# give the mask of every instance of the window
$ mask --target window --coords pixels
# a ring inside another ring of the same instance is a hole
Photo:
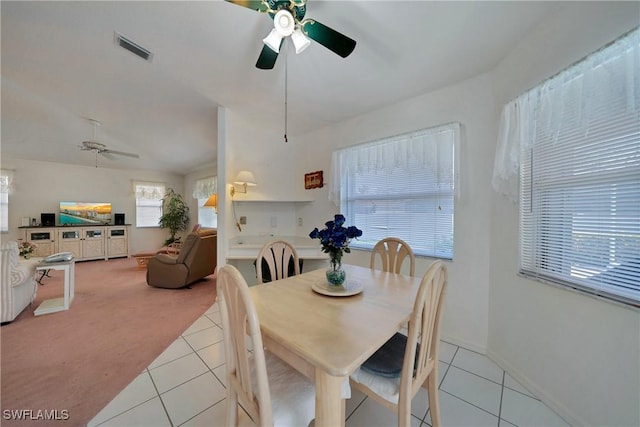
[[[640,32],[636,30],[544,83],[505,107],[514,110],[518,116],[520,140],[520,270],[524,275],[555,283],[628,304],[640,306],[640,68],[637,61],[640,56]]]
[[[8,198],[10,191],[12,182],[12,171],[2,170],[0,173],[0,232],[8,232]]]
[[[159,220],[162,215],[162,199],[165,193],[165,185],[162,183],[134,182],[134,188],[136,199],[136,227],[159,227]]]
[[[454,213],[454,194],[457,171],[456,156],[459,127],[456,123],[441,126],[351,147],[334,152],[332,162],[331,199],[338,204],[348,223],[356,226],[363,231],[362,237],[351,241],[351,247],[370,249],[383,237],[395,237],[405,240],[418,255],[449,259],[453,259]]]
[[[196,181],[193,192],[193,197],[197,199],[198,211],[198,222],[202,227],[211,228],[217,228],[217,213],[216,208],[205,206],[204,205],[212,194],[217,193],[217,177],[213,176],[213,177],[204,178]]]

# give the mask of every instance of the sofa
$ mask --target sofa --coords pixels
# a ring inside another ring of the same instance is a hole
[[[0,249],[1,253],[0,280],[0,323],[12,322],[35,298],[37,288],[36,273],[36,267],[41,258],[29,259],[25,259],[19,256],[18,242],[14,241],[2,242]]]
[[[158,253],[147,261],[147,285],[154,287],[175,289],[187,286],[215,272],[217,253],[217,229],[203,230],[190,233],[181,245],[179,253],[174,255],[170,254]]]

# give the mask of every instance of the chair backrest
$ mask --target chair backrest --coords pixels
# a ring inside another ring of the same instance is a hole
[[[443,304],[447,283],[447,269],[443,261],[435,261],[426,272],[420,284],[408,326],[408,333],[400,384],[400,393],[406,396],[413,396],[425,381],[438,362],[438,354],[440,335],[440,326]],[[419,349],[416,348],[419,341],[420,343]]]
[[[259,320],[245,280],[238,270],[230,265],[225,265],[219,270],[217,278],[217,287],[220,297],[220,306],[223,325],[224,343],[227,367],[227,387],[228,409],[227,425],[235,425],[237,421],[237,406],[239,402],[258,426],[273,425],[273,418],[265,358],[262,341]],[[247,343],[247,336],[252,346],[253,356],[250,360]],[[256,382],[252,378],[252,371],[255,372]]]
[[[378,257],[381,261],[383,271],[388,272],[400,273],[405,259],[409,259],[409,275],[414,277],[415,271],[415,256],[410,246],[405,242],[398,238],[388,237],[377,242],[372,251],[370,259],[370,268],[374,270],[376,263]]]
[[[265,244],[261,249],[259,253],[256,261],[257,283],[260,284],[264,282],[263,273],[263,267],[267,266],[271,280],[276,280],[300,274],[300,269],[299,258],[296,250],[289,242],[282,240],[275,240]]]

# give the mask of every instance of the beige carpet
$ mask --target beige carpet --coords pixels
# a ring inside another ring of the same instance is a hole
[[[84,426],[91,419],[212,305],[216,296],[215,280],[211,277],[193,284],[190,288],[174,290],[148,287],[145,280],[146,270],[138,268],[134,259],[116,259],[107,261],[76,262],[76,280],[75,299],[69,310],[35,317],[32,312],[42,300],[63,295],[63,272],[51,271],[52,277],[43,279],[44,286],[39,286],[33,307],[28,307],[11,323],[0,328],[0,390],[0,426],[62,425],[69,426]],[[28,419],[20,421],[8,419],[14,417],[9,411],[31,410],[22,414]],[[50,418],[65,418],[57,421],[41,419]]]

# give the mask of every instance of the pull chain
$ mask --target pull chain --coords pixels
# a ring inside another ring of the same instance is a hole
[[[284,86],[285,90],[284,113],[285,118],[284,123],[284,139],[285,143],[288,143],[287,131],[288,109],[288,56],[285,50],[285,84]]]

